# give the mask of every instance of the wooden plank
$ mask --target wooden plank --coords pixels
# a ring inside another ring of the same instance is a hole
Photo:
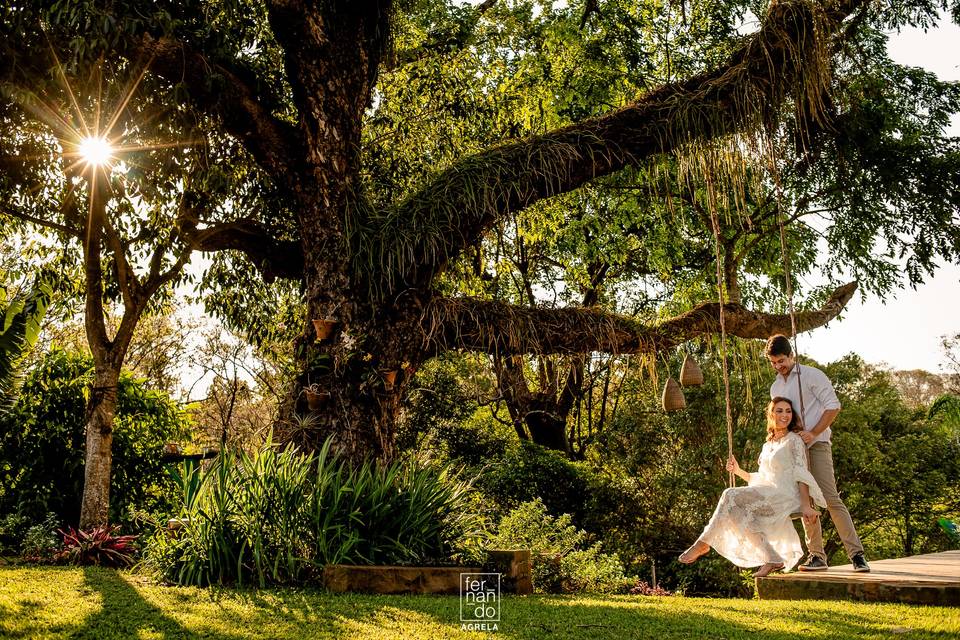
[[[325,588],[333,592],[356,592],[386,594],[416,593],[423,594],[460,594],[460,573],[479,573],[483,570],[478,567],[431,567],[327,565],[324,569],[323,580]]]
[[[871,562],[871,573],[854,573],[852,565],[832,567],[826,571],[777,574],[756,580],[758,596],[762,599],[847,599],[882,602],[900,602],[946,606],[960,606],[960,550]]]

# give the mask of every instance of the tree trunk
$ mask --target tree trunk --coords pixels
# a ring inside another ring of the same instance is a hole
[[[395,428],[405,390],[414,371],[428,357],[415,303],[403,309],[395,307],[379,312],[370,320],[338,323],[330,337],[322,342],[316,338],[312,325],[309,334],[302,337],[299,348],[301,370],[281,415],[281,437],[311,449],[317,449],[330,437],[332,446],[340,455],[355,463],[368,457],[388,461],[395,456]],[[321,393],[320,404],[311,409],[306,392],[310,388]]]
[[[531,435],[532,441],[546,448],[569,454],[570,448],[567,436],[567,423],[566,416],[559,413],[558,403],[549,399],[537,399],[525,416],[526,425]]]
[[[913,555],[913,552],[915,533],[911,525],[911,500],[905,500],[903,506],[903,523],[905,535],[904,540],[904,558]]]
[[[112,430],[117,401],[118,370],[98,371],[95,375],[95,380],[87,406],[86,419],[86,437],[85,478],[79,525],[81,529],[87,529],[108,524],[112,457]]]

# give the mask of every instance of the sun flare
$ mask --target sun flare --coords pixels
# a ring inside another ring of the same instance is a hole
[[[80,155],[89,165],[98,166],[106,164],[111,158],[113,154],[113,148],[107,139],[99,137],[86,137],[81,141],[78,149]]]

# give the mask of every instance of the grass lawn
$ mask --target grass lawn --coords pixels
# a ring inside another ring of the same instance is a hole
[[[499,631],[490,634],[460,630],[458,597],[334,595],[307,589],[238,590],[161,587],[136,574],[96,568],[8,566],[0,566],[0,638],[231,638],[393,638],[407,640],[442,638],[709,638],[831,639],[836,638],[960,638],[960,609],[832,602],[788,602],[672,597],[588,596],[566,597],[550,596],[508,597],[503,600]]]

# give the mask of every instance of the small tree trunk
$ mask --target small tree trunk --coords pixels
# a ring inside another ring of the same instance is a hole
[[[86,435],[85,479],[79,527],[85,529],[108,524],[109,520],[109,500],[112,458],[112,430],[117,401],[118,371],[110,370],[96,373],[94,386],[87,406]]]
[[[913,555],[914,539],[914,531],[911,525],[911,501],[905,500],[903,507],[903,519],[905,536],[904,541],[904,558]]]
[[[526,415],[526,423],[531,435],[533,442],[547,448],[569,454],[570,450],[567,434],[567,428],[566,419],[550,411],[550,409],[557,410],[557,406],[549,407],[542,403],[538,403],[539,407]]]

